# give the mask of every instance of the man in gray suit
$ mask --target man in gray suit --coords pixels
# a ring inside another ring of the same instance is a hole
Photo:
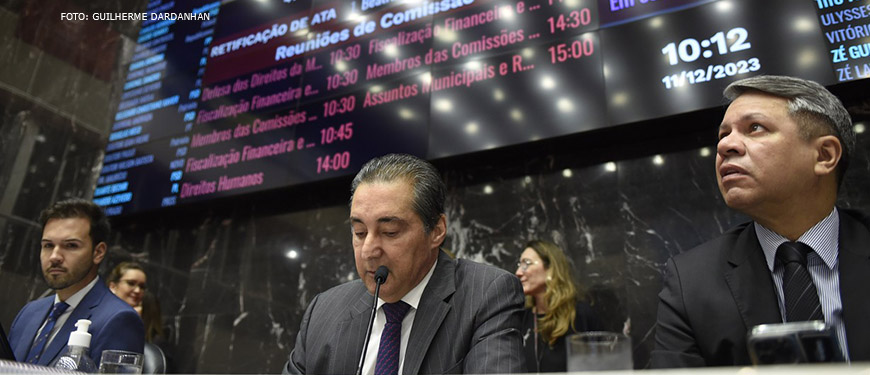
[[[464,260],[453,260],[439,248],[447,232],[444,206],[446,189],[436,169],[429,163],[413,156],[392,154],[374,159],[365,164],[353,181],[350,213],[355,261],[361,279],[342,284],[318,295],[312,300],[303,318],[294,349],[283,373],[298,374],[356,374],[365,341],[375,287],[375,272],[381,265],[389,268],[389,275],[380,289],[376,318],[362,368],[362,374],[509,373],[525,372],[522,340],[519,329],[524,299],[518,279],[504,270]]]

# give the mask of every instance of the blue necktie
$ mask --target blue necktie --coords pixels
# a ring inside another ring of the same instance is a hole
[[[382,306],[387,320],[382,333],[380,341],[375,370],[375,375],[397,375],[399,366],[399,356],[400,350],[402,321],[411,306],[402,301],[394,303],[387,303]]]
[[[54,305],[49,315],[44,327],[28,353],[26,362],[33,364],[37,363],[44,349],[58,318],[59,318],[70,305],[62,301]]]
[[[798,242],[786,242],[778,247],[776,255],[777,262],[781,264],[784,269],[783,276],[783,294],[785,303],[786,317],[787,322],[814,320],[824,320],[818,293],[807,267],[807,253],[814,251],[808,245]]]

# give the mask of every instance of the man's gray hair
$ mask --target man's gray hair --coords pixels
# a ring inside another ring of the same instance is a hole
[[[738,97],[748,91],[756,91],[784,98],[788,103],[788,112],[801,128],[800,133],[806,140],[826,134],[834,135],[839,139],[843,149],[843,154],[838,165],[838,177],[841,182],[855,147],[856,139],[850,115],[840,100],[824,87],[816,82],[793,77],[783,76],[762,75],[739,80],[730,84],[723,92],[724,96],[730,101],[734,101]]]
[[[392,182],[403,180],[409,182],[413,189],[413,208],[422,221],[427,235],[436,226],[441,215],[445,213],[444,205],[446,198],[446,187],[435,167],[429,162],[414,156],[405,154],[390,154],[372,159],[365,164],[354,178],[351,188],[351,205],[356,190],[361,183]]]

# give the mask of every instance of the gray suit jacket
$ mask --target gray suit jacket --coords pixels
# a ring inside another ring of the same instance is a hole
[[[521,285],[515,276],[501,269],[465,260],[454,260],[441,251],[435,270],[422,296],[415,318],[407,347],[403,370],[403,375],[451,373],[509,373],[526,372],[520,328],[524,300]],[[334,287],[316,296],[311,302],[303,318],[294,349],[283,370],[285,374],[352,374],[356,372],[371,311],[372,297],[360,279]]]
[[[715,239],[674,257],[668,261],[664,287],[660,295],[656,331],[656,343],[651,362],[653,368],[678,367],[750,365],[746,339],[747,333],[754,325],[769,323],[782,323],[774,285],[752,222],[736,227]],[[840,293],[849,352],[852,361],[870,361],[870,302],[866,291],[870,281],[870,219],[858,211],[840,209],[839,251]]]

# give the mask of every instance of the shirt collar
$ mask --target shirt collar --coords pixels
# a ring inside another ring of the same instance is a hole
[[[434,272],[434,270],[437,265],[437,257],[435,262],[426,275],[417,285],[404,296],[400,299],[403,301],[412,307],[412,308],[417,309],[418,306],[422,297],[423,292],[428,284],[429,281]],[[382,299],[378,298],[378,309],[385,303]]]
[[[833,269],[836,264],[838,253],[839,231],[839,217],[837,208],[835,206],[831,213],[799,237],[797,242],[803,243],[811,247],[814,251],[824,262],[829,269]],[[758,239],[764,253],[768,267],[772,272],[774,269],[776,250],[781,244],[789,240],[756,222],[754,222],[755,227]]]
[[[65,300],[65,301],[69,306],[66,311],[73,311],[81,301],[82,301],[86,294],[90,292],[98,281],[100,280],[99,276],[98,276],[83,288]],[[55,293],[55,304],[61,301]]]

